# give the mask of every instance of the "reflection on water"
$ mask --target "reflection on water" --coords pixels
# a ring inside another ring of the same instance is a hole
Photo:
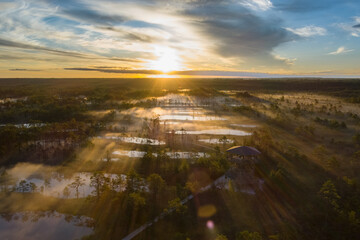
[[[15,126],[17,128],[37,128],[42,127],[47,125],[43,123],[26,123],[24,124],[16,124],[12,126]],[[0,124],[0,127],[4,127],[7,125],[5,124]]]
[[[248,128],[256,128],[257,126],[257,125],[243,124],[231,124],[231,126],[239,127]]]
[[[212,144],[230,144],[234,143],[234,140],[230,139],[217,139],[213,138],[215,139],[199,139],[198,141],[207,143]]]
[[[118,140],[123,142],[130,143],[148,145],[164,145],[165,143],[165,142],[154,139],[147,138],[133,137],[112,136],[99,136],[98,138],[114,140]]]
[[[15,176],[19,174],[12,174],[11,169],[9,172],[10,178],[14,180],[14,184],[9,184],[5,187],[7,187],[8,191],[25,192],[39,192],[45,195],[60,198],[76,198],[76,193],[75,189],[69,186],[78,178],[79,178],[82,184],[79,187],[79,197],[86,197],[92,194],[95,188],[90,185],[92,173],[76,173],[71,176],[66,178],[64,175],[58,172],[53,172],[49,175],[44,175],[37,173],[35,174]],[[119,176],[115,174],[105,174],[103,175],[111,180],[115,179]],[[125,175],[119,175],[124,182],[126,178]],[[63,190],[67,188],[68,192],[66,194]],[[125,189],[117,189],[121,191]]]
[[[73,239],[79,239],[92,233],[93,220],[87,217],[81,216],[66,215],[55,212],[21,212],[13,214],[8,213],[0,215],[0,239],[7,240],[5,239],[12,240],[27,239],[46,240],[50,239],[54,240]]]
[[[192,109],[186,108],[165,108],[157,107],[150,110],[155,114],[159,115],[170,114],[178,114],[183,115],[181,114],[190,115],[203,115],[204,113],[204,109],[202,108],[190,108]]]
[[[169,157],[174,159],[178,158],[185,159],[196,158],[205,157],[209,157],[209,154],[202,152],[166,152],[166,156],[167,154]],[[133,158],[139,158],[143,157],[146,153],[147,152],[141,151],[130,151],[122,150],[118,150],[116,151],[115,151],[111,154],[116,155],[125,156]],[[152,154],[155,156],[157,156],[156,152]]]
[[[248,136],[253,134],[251,133],[239,130],[229,129],[206,129],[208,130],[182,131],[176,131],[175,134],[181,134],[200,135],[206,135],[204,134],[211,135],[225,135],[244,136]]]
[[[168,94],[168,95],[161,97],[157,98],[157,105],[163,107],[205,107],[217,105],[222,104],[228,104],[226,105],[232,104],[240,106],[241,104],[242,103],[237,100],[232,98],[222,96],[212,97],[210,98],[206,97],[202,97],[190,96],[182,94]]]
[[[119,150],[117,151],[112,152],[113,155],[128,156],[126,157],[136,158],[140,158],[142,157],[147,153],[143,151],[129,151]],[[113,157],[112,160],[114,160]]]
[[[186,115],[177,115],[173,114],[175,115],[162,115],[159,117],[161,121],[168,120],[172,120],[189,121],[216,121],[225,120],[227,119],[219,117],[213,116],[204,116]]]

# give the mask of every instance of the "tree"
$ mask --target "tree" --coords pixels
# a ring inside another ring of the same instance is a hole
[[[17,190],[17,191],[22,192],[28,192],[29,190],[29,185],[26,180],[21,180],[18,185]]]
[[[142,182],[140,177],[137,172],[133,169],[128,172],[126,182],[126,191],[130,193],[136,192],[140,191],[142,186]]]
[[[181,200],[178,198],[174,198],[176,199],[171,200],[168,202],[168,206],[164,211],[165,213],[169,213],[174,212],[179,215],[179,214],[182,215],[187,211],[187,206],[181,204]]]
[[[129,201],[130,199],[130,204],[132,205],[134,212],[136,212],[142,207],[146,204],[146,201],[144,197],[142,197],[140,193],[132,193],[128,196],[130,197]]]
[[[342,198],[338,195],[338,194],[335,186],[331,180],[327,180],[322,186],[319,192],[319,195],[336,210],[339,208],[338,202],[337,201]]]
[[[149,188],[149,192],[152,197],[153,202],[156,202],[159,192],[161,192],[165,187],[165,182],[161,176],[157,174],[151,174],[147,179]]]
[[[186,137],[187,131],[183,128],[182,127],[180,131],[181,133],[181,140],[183,145],[186,144]]]
[[[37,185],[35,183],[31,182],[27,185],[29,185],[29,191],[31,192],[35,192],[37,189]]]
[[[146,174],[151,171],[154,171],[154,166],[156,158],[155,157],[152,153],[153,152],[149,151],[140,159],[140,165],[139,170],[141,174]]]
[[[223,145],[224,148],[228,142],[228,140],[226,136],[223,136],[223,137],[219,139],[219,143],[220,141]]]
[[[44,190],[48,189],[48,187],[49,189],[51,185],[50,180],[49,178],[45,178],[44,183]]]
[[[356,133],[353,137],[353,140],[355,144],[360,144],[360,133]]]
[[[339,162],[336,158],[337,157],[332,156],[334,157],[332,157],[329,159],[328,159],[327,163],[327,167],[332,168],[330,169],[336,170],[340,167],[340,163]]]
[[[263,239],[260,233],[256,232],[243,231],[239,233],[236,236],[236,240],[261,240]]]
[[[69,198],[70,194],[70,191],[68,187],[66,186],[63,190],[63,195],[65,198]]]
[[[109,163],[111,160],[111,155],[109,150],[107,150],[106,153],[106,161]]]
[[[228,240],[228,239],[225,235],[221,234],[217,234],[216,238],[214,239],[217,240]]]
[[[151,130],[150,134],[149,134],[151,138],[157,138],[159,134],[160,130],[160,120],[159,115],[157,115],[152,119],[151,120]]]
[[[90,181],[91,179],[90,186],[95,188],[96,189],[92,192],[96,192],[95,193],[98,200],[102,192],[106,190],[109,186],[110,185],[108,185],[110,181],[109,178],[105,177],[104,173],[102,172],[96,172],[91,176]]]
[[[0,175],[0,184],[2,188],[3,193],[4,192],[7,192],[8,190],[8,181],[9,175],[5,169]]]
[[[115,178],[111,179],[110,184],[110,189],[113,191],[121,191],[124,184],[124,180],[121,174],[117,174]]]
[[[79,188],[84,185],[85,185],[84,182],[84,181],[80,176],[76,176],[74,180],[69,186],[71,188],[75,189],[76,197],[77,198],[79,198]]]

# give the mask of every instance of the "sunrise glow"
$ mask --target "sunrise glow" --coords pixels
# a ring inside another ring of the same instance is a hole
[[[181,61],[177,53],[173,49],[167,48],[163,48],[157,47],[154,52],[154,53],[157,57],[158,58],[154,61],[150,62],[150,65],[151,69],[158,70],[164,73],[168,73],[168,72],[181,70]]]

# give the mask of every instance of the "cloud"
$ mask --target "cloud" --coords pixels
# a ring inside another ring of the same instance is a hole
[[[351,22],[345,22],[341,23],[333,24],[334,26],[339,28],[343,30],[344,31],[348,32],[351,36],[356,37],[360,37],[360,17],[356,16],[352,18],[354,20]]]
[[[17,42],[0,38],[0,46],[18,48],[30,50],[44,51],[50,53],[55,54],[68,56],[73,57],[78,57],[82,58],[86,57],[84,55],[79,53],[66,51],[49,48],[35,45]]]
[[[272,2],[269,0],[242,0],[240,3],[247,7],[252,8],[250,9],[261,11],[265,11],[271,9],[273,6]]]
[[[229,5],[221,1],[217,2],[212,2],[196,7],[188,8],[182,14],[187,17],[194,27],[196,27],[200,35],[212,44],[213,51],[217,54],[223,57],[240,57],[248,59],[259,58],[256,60],[266,59],[272,61],[276,60],[270,54],[274,48],[283,43],[288,42],[296,38],[293,34],[286,30],[282,26],[282,21],[278,19],[269,17],[265,18],[256,15],[245,7]]]
[[[326,29],[321,27],[310,25],[311,26],[307,26],[300,28],[292,29],[294,28],[285,28],[289,31],[302,37],[320,36],[322,36],[326,35],[327,31]]]
[[[342,1],[336,0],[315,0],[317,1],[311,0],[274,0],[273,3],[274,7],[283,11],[285,11],[297,13],[305,13],[310,12],[327,10],[327,9],[335,7],[341,4],[351,3],[358,4],[358,0],[340,0]]]
[[[274,55],[274,58],[279,60],[282,61],[288,65],[293,65],[296,61],[298,59],[294,58],[288,58],[277,55]]]
[[[130,74],[152,74],[150,75],[162,74],[163,72],[156,70],[137,69],[132,69],[122,68],[123,69],[114,68],[116,69],[112,68],[113,69],[108,68],[100,67],[102,68],[96,67],[98,68],[83,68],[79,67],[81,68],[64,68],[64,70],[86,71],[94,71],[106,73],[111,73]]]
[[[40,46],[29,44],[16,42],[0,38],[0,47],[10,47],[23,49],[28,50],[42,51],[48,53],[58,55],[83,59],[89,59],[108,60],[126,62],[133,62],[135,63],[142,62],[141,60],[128,58],[108,57],[93,56],[91,55],[74,52],[59,50],[51,48]],[[8,56],[10,60],[11,59],[21,59],[21,57],[12,56]],[[6,55],[2,55],[2,57],[6,57]]]
[[[330,55],[336,55],[343,54],[354,51],[354,49],[346,49],[346,48],[342,46],[340,47],[336,50],[336,51],[328,53]]]
[[[62,12],[63,13],[75,19],[80,20],[85,23],[90,24],[88,23],[98,24],[96,25],[110,26],[117,25],[117,24],[125,22],[127,20],[125,17],[117,15],[109,15],[93,11],[94,10],[86,9],[63,9]]]
[[[20,68],[16,68],[14,69],[9,69],[9,71],[32,71],[32,72],[36,71],[40,71],[42,70],[32,69],[26,69]]]

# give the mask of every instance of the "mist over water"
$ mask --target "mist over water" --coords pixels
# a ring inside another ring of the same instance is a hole
[[[85,217],[79,217],[61,214],[56,212],[21,212],[13,214],[9,213],[0,215],[0,239],[7,240],[32,239],[45,240],[49,239],[60,240],[67,239],[72,240],[79,239],[85,236],[90,235],[93,231],[92,227],[93,223],[92,219]]]

